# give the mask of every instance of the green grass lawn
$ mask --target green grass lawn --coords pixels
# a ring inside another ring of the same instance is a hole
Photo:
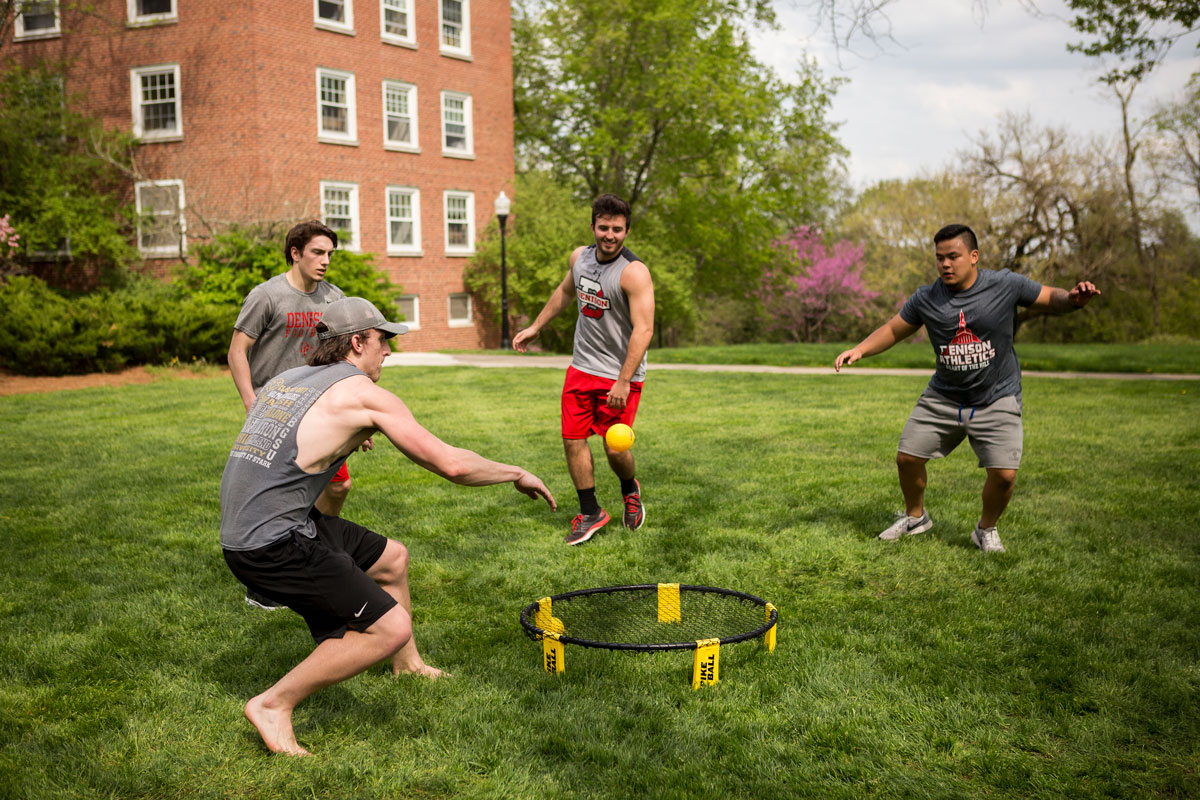
[[[899,428],[926,381],[920,377],[659,373],[646,385],[635,446],[649,519],[637,534],[614,526],[577,549],[560,544],[576,505],[557,435],[559,372],[545,369],[387,368],[382,378],[438,436],[540,473],[561,501],[557,515],[506,487],[455,487],[413,466],[385,442],[351,460],[354,488],[344,514],[410,546],[417,638],[427,661],[455,673],[452,680],[391,679],[379,668],[318,693],[296,711],[296,733],[315,759],[271,757],[240,712],[244,701],[276,680],[312,647],[297,615],[249,609],[219,553],[217,486],[242,410],[228,377],[162,381],[147,385],[0,398],[0,543],[0,798],[561,797],[1200,797],[1200,382],[1025,380],[1025,457],[1015,498],[999,529],[1009,553],[985,557],[969,544],[982,478],[968,447],[930,468],[933,531],[890,545],[874,539],[900,505],[893,460]],[[751,641],[722,649],[720,685],[693,692],[690,653],[635,655],[567,648],[564,676],[540,672],[540,645],[523,636],[517,614],[537,597],[584,587],[661,581],[715,585],[757,594],[781,609],[776,652]],[[620,509],[616,479],[601,470],[597,494],[611,513]]]

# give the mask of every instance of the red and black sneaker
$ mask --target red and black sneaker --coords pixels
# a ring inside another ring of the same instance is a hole
[[[623,523],[625,527],[631,530],[638,530],[645,523],[645,509],[640,497],[640,484],[635,479],[635,492],[624,495],[624,506]]]
[[[563,540],[570,545],[576,545],[587,541],[597,531],[610,521],[609,515],[602,509],[591,515],[578,514],[571,522],[571,533]]]

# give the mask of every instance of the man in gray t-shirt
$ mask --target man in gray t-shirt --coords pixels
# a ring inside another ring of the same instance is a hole
[[[1028,307],[1037,312],[1061,314],[1080,309],[1101,292],[1090,282],[1080,282],[1070,291],[1041,285],[1009,270],[979,270],[976,236],[966,225],[947,225],[933,237],[940,280],[917,290],[905,303],[899,313],[856,346],[837,356],[835,370],[884,351],[925,326],[936,356],[936,370],[901,434],[897,457],[900,484],[906,506],[905,513],[878,537],[885,541],[930,530],[933,521],[924,507],[927,460],[946,456],[967,437],[987,475],[982,494],[982,514],[970,539],[984,552],[1004,551],[996,526],[1013,493],[1022,451],[1021,374],[1013,343],[1017,307]]]

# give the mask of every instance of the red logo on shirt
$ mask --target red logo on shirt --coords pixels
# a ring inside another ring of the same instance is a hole
[[[994,346],[989,342],[982,341],[967,327],[964,313],[960,310],[958,329],[949,344],[940,348],[937,356],[939,364],[952,371],[970,371],[982,369],[988,366],[996,354]]]
[[[604,297],[601,285],[597,280],[581,274],[577,288],[577,295],[581,304],[580,313],[590,318],[599,318],[603,316],[604,311],[610,307],[610,301]]]

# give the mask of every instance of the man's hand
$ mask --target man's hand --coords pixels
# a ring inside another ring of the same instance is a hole
[[[524,475],[514,482],[514,486],[517,490],[535,500],[540,497],[546,500],[552,511],[557,511],[557,505],[553,496],[541,480],[536,476],[526,471]]]
[[[860,348],[856,347],[845,351],[838,355],[834,362],[835,372],[840,372],[841,366],[848,366],[863,358]]]
[[[615,409],[623,409],[626,407],[628,398],[630,391],[630,381],[619,379],[612,386],[607,394],[607,407]]]
[[[1092,298],[1101,294],[1101,291],[1092,283],[1088,281],[1080,281],[1068,294],[1068,298],[1071,304],[1078,308],[1084,307]]]
[[[514,350],[522,353],[527,352],[528,345],[539,333],[531,327],[522,330],[516,334],[511,343]]]
[[[361,444],[361,451],[365,452],[373,449],[373,436],[368,438]]]

